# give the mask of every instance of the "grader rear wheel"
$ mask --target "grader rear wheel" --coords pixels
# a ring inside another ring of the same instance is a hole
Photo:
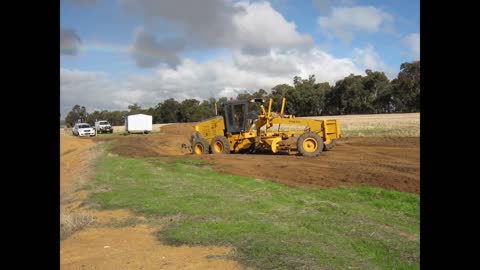
[[[230,144],[226,137],[222,136],[217,136],[213,138],[211,143],[210,146],[211,152],[214,154],[229,154],[230,152]]]
[[[332,140],[330,144],[326,144],[324,145],[324,149],[322,150],[327,151],[328,151],[332,149],[332,148],[336,146],[336,140]]]
[[[298,140],[297,141],[297,149],[300,154],[304,156],[315,157],[313,156],[318,156],[322,151],[324,147],[323,139],[316,133],[312,132],[308,132],[299,136]]]
[[[194,138],[192,142],[192,153],[197,155],[208,154],[209,152],[209,147],[208,143],[205,139],[201,138]]]

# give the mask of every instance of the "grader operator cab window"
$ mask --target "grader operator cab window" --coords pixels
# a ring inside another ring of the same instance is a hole
[[[234,133],[238,133],[246,130],[247,118],[247,102],[229,103],[225,104],[225,110],[226,124],[227,132]]]
[[[243,128],[244,118],[245,108],[244,108],[245,106],[241,104],[237,104],[239,105],[234,105],[234,111],[235,123],[235,127],[236,129],[240,129]]]

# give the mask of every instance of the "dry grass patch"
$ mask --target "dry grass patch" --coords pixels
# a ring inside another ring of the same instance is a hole
[[[81,189],[94,174],[93,165],[94,160],[102,154],[101,147],[96,146],[89,140],[85,140],[74,138],[60,137],[60,191],[60,234],[61,240],[68,238],[71,234],[91,225],[94,221],[94,217],[90,212],[85,209],[83,200],[87,197],[87,191]]]
[[[94,221],[93,216],[89,213],[85,211],[80,211],[75,213],[65,209],[61,209],[60,216],[60,239],[62,240],[67,238],[75,232],[80,230],[85,227],[91,225]]]
[[[420,136],[420,113],[406,113],[402,114],[380,114],[358,115],[323,116],[313,117],[303,117],[308,118],[324,120],[331,119],[336,119],[340,120],[341,130],[342,134],[348,136],[391,136],[414,137]]]

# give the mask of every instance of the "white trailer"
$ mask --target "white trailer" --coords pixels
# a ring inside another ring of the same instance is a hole
[[[150,115],[141,114],[138,114],[134,115],[130,115],[125,118],[125,130],[129,133],[148,133],[152,131],[152,116]]]

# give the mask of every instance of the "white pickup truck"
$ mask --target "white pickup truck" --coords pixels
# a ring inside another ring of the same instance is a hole
[[[110,123],[107,121],[101,120],[103,121],[96,121],[95,124],[95,128],[98,134],[103,133],[113,133],[113,129]]]
[[[87,123],[77,123],[72,130],[72,134],[75,136],[81,136],[79,137],[88,136],[95,136],[96,134],[95,130]]]

